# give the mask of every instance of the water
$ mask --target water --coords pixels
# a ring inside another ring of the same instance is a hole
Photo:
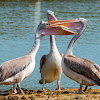
[[[65,19],[75,19],[81,17],[86,18],[90,22],[88,26],[88,27],[84,33],[78,40],[75,45],[73,53],[77,56],[84,58],[89,59],[95,62],[100,65],[100,1],[98,0],[89,0],[91,1],[85,0],[81,0],[83,1],[77,0],[50,0],[45,0],[41,1],[33,0],[11,0],[13,1],[7,0],[0,0],[0,63],[2,63],[8,60],[14,59],[15,58],[20,57],[28,53],[32,47],[34,40],[35,32],[36,28],[40,21],[41,20],[47,21],[46,13],[48,9],[49,9],[55,12],[55,16],[60,20]],[[49,44],[49,36],[44,36],[46,37],[42,38],[40,47],[36,56],[36,64],[34,72],[27,78],[21,82],[21,86],[22,88],[33,89],[41,89],[42,85],[41,86],[38,82],[40,78],[39,67],[40,59],[43,54],[48,54],[50,49]],[[67,46],[69,42],[73,36],[56,36],[56,42],[60,53],[64,53],[66,50]],[[68,88],[75,87],[73,88],[78,88],[79,86],[80,85],[68,78],[63,74],[62,73],[61,82],[61,87]],[[56,82],[55,80],[54,82],[45,85],[45,89],[46,88],[53,90],[57,87]],[[5,90],[10,89],[13,87],[11,85],[7,86],[1,84],[0,89],[1,90]],[[100,88],[99,86],[93,86],[93,88]]]

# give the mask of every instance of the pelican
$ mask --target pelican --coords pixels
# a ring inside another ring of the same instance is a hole
[[[86,86],[84,91],[87,91],[85,90],[89,87],[87,86],[100,85],[100,69],[99,65],[98,65],[94,62],[93,61],[78,57],[72,54],[74,53],[72,53],[74,45],[76,41],[83,33],[88,24],[88,21],[87,20],[83,18],[79,18],[78,20],[80,23],[81,28],[79,29],[77,29],[78,35],[75,35],[71,40],[65,53],[62,59],[62,69],[64,74],[71,79],[79,83],[80,84],[80,88],[78,93],[82,93],[82,86],[84,85]]]
[[[57,25],[59,26],[55,28],[55,26],[51,23],[49,21],[49,25],[48,22],[41,21],[40,24],[39,24],[35,34],[35,40],[32,48],[29,53],[22,57],[11,60],[5,62],[0,65],[0,85],[4,85],[2,84],[9,85],[13,85],[13,89],[15,94],[17,93],[16,87],[16,83],[19,91],[19,93],[20,91],[23,95],[24,93],[21,88],[20,85],[21,81],[27,77],[33,72],[35,65],[35,57],[40,45],[40,40],[43,36],[47,35],[58,34],[56,35],[65,34],[76,34],[75,32],[65,29],[61,28],[61,26]],[[60,33],[57,31],[60,30]],[[57,21],[53,22],[56,23],[56,22]],[[50,31],[52,32],[49,32]]]
[[[53,82],[53,81],[57,80],[58,90],[60,90],[60,81],[62,70],[61,66],[61,62],[62,58],[56,46],[55,36],[54,35],[50,35],[50,53],[46,55],[43,55],[40,61],[40,66],[41,80],[38,82],[41,84],[43,84],[43,86],[42,90],[46,90],[44,88],[44,84]],[[48,21],[56,21],[57,20],[54,15],[54,12],[53,12],[49,10],[48,10],[47,14],[48,18]]]

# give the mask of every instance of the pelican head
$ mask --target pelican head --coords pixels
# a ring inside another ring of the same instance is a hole
[[[49,21],[56,21],[57,19],[55,16],[53,11],[48,10],[47,13],[47,17]]]
[[[40,21],[40,22],[37,29],[39,31],[45,28],[46,28],[46,26],[47,22],[44,21]]]
[[[87,27],[89,22],[90,21],[88,21],[84,18],[78,18],[77,20],[79,21],[81,25],[80,24],[80,29],[77,30],[77,31],[79,35],[83,33]]]
[[[46,28],[46,24],[48,24],[44,21],[40,21],[40,22],[37,28],[36,33],[36,38],[40,38],[39,39],[43,37],[41,34],[41,30]]]
[[[78,20],[83,23],[88,25],[89,21],[88,21],[84,18],[79,18],[76,20]]]

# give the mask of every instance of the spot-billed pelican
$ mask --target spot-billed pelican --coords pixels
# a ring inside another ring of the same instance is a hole
[[[53,81],[57,80],[58,90],[60,90],[60,81],[62,70],[61,66],[61,62],[62,58],[56,46],[55,36],[54,35],[50,35],[50,53],[46,55],[43,55],[40,61],[40,66],[41,80],[38,82],[41,84],[43,84],[43,90],[46,90],[44,88],[44,84],[53,82]],[[48,18],[48,21],[56,21],[57,20],[54,15],[54,12],[53,12],[49,10],[48,10],[47,14]]]
[[[73,50],[74,45],[77,39],[82,35],[88,24],[88,21],[87,20],[83,18],[78,18],[80,19],[76,19],[80,22],[80,27],[82,28],[77,29],[78,35],[75,35],[70,42],[66,51],[62,59],[62,69],[65,75],[71,79],[74,80],[80,84],[79,94],[80,93],[82,93],[82,87],[83,85],[87,86],[85,88],[85,92],[88,86],[99,85],[100,85],[100,69],[99,65],[98,65],[92,61],[82,58],[75,56],[74,56],[72,52]]]

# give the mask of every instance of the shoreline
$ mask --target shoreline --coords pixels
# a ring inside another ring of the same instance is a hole
[[[45,91],[39,90],[31,90],[23,89],[23,90],[25,94],[12,94],[13,92],[12,90],[4,91],[0,91],[0,93],[7,93],[5,94],[0,94],[0,100],[78,100],[76,99],[81,100],[100,100],[100,89],[95,89],[91,88],[86,91],[85,93],[79,94],[78,95],[78,90],[77,88],[73,88],[67,89],[62,88],[61,91],[54,90],[54,91],[49,90]]]

